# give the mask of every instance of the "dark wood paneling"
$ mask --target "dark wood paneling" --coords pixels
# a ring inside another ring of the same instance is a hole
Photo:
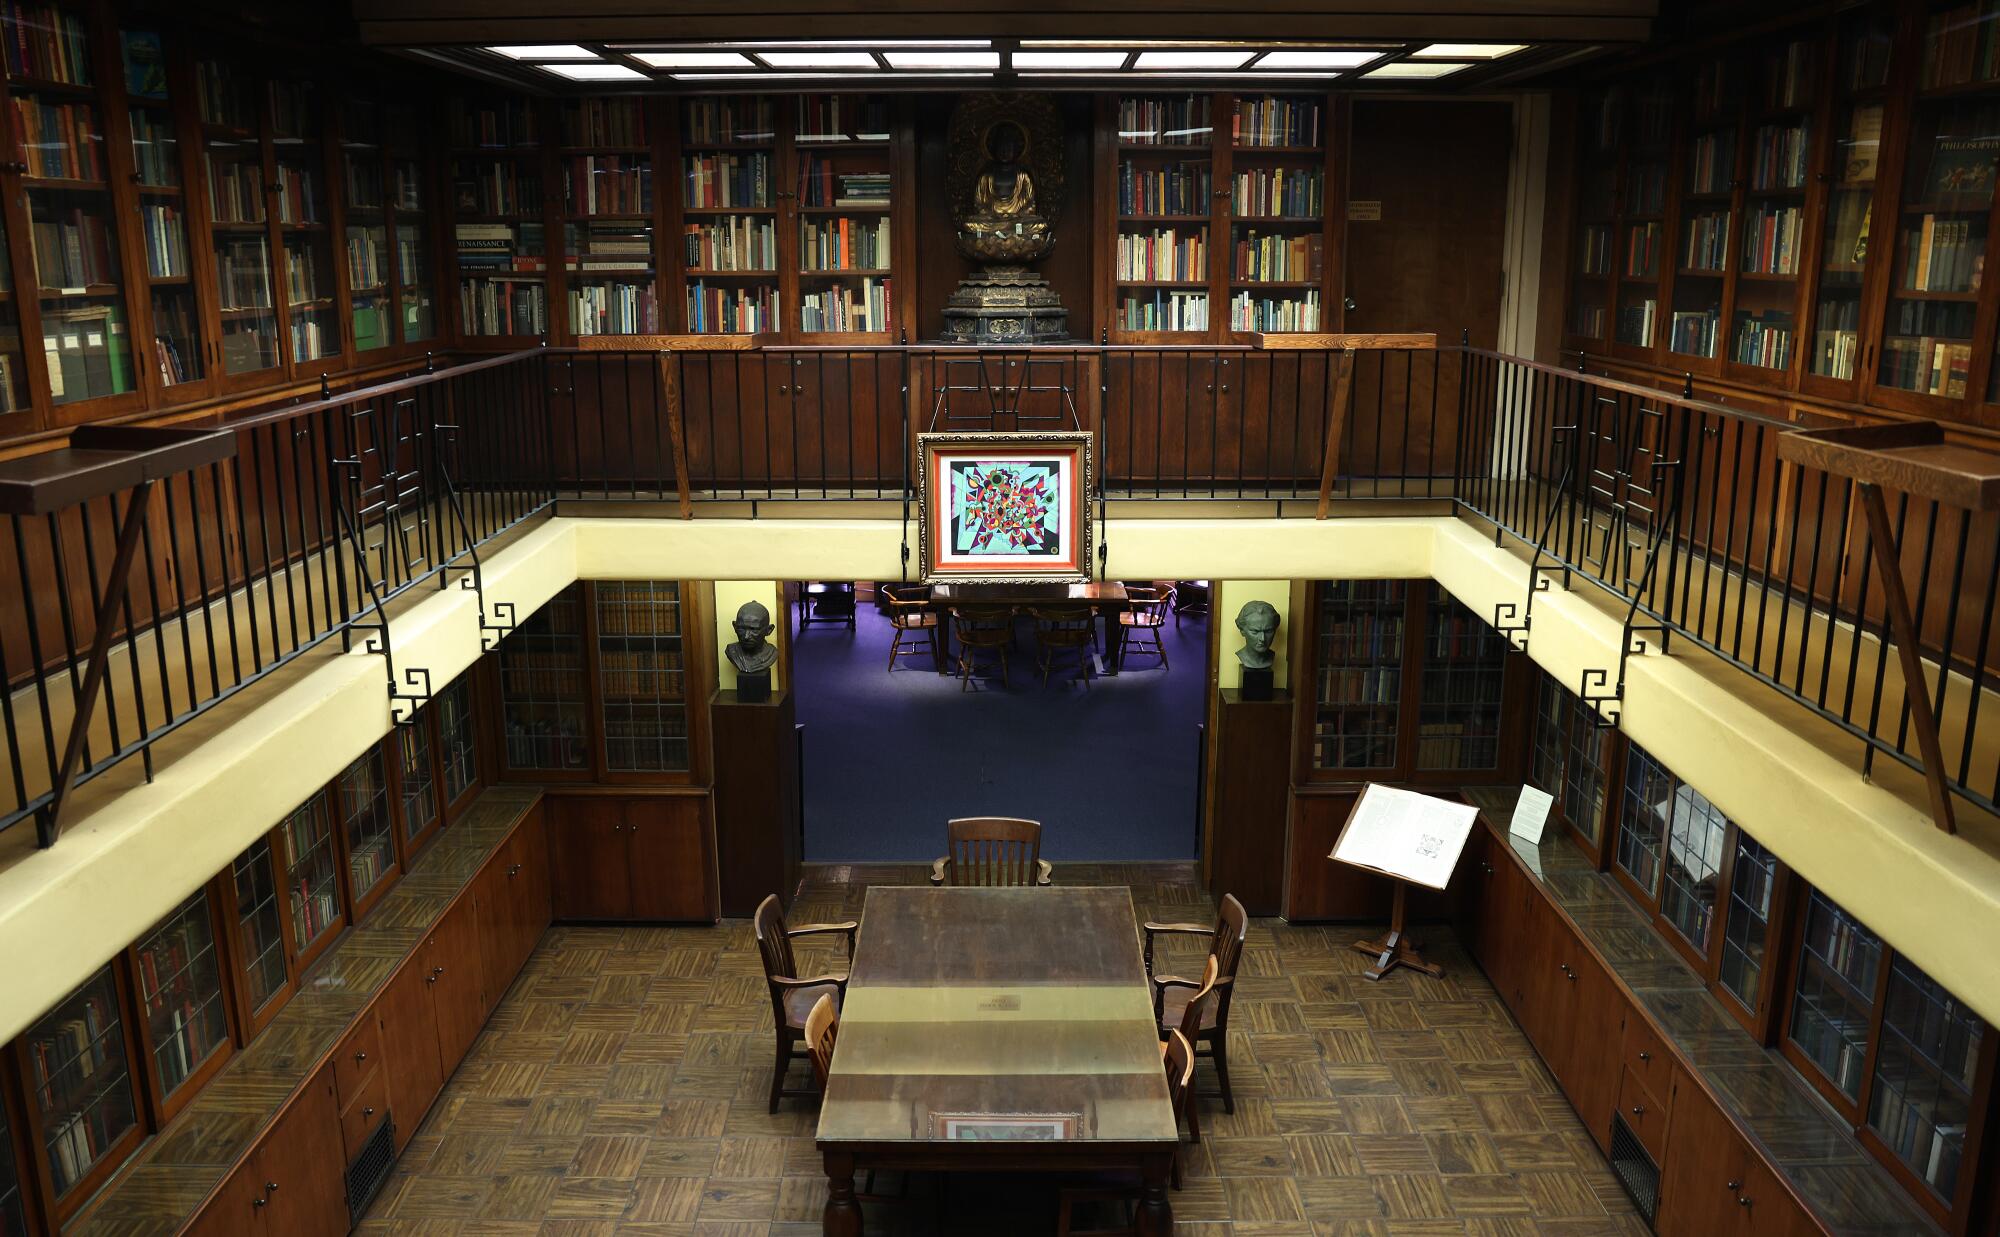
[[[1234,894],[1251,915],[1277,915],[1283,908],[1292,701],[1288,692],[1278,692],[1270,701],[1245,701],[1235,688],[1220,691],[1214,734],[1215,813],[1207,835],[1211,895]]]
[[[1323,793],[1295,793],[1293,801],[1284,915],[1289,921],[1334,920],[1386,921],[1393,891],[1389,879],[1327,859],[1360,790],[1356,788]]]
[[[380,1027],[385,1069],[389,1071],[391,1112],[395,1125],[395,1141],[398,1152],[410,1141],[445,1078],[439,1059],[437,1023],[430,995],[423,950],[419,949],[393,978],[376,1001],[373,1013]]]
[[[434,1004],[440,1065],[447,1076],[455,1069],[483,1025],[487,1008],[482,995],[482,962],[476,905],[471,898],[463,898],[442,920],[425,945],[421,959],[426,965]]]
[[[343,1175],[345,1160],[341,1146],[338,1108],[330,1069],[322,1069],[285,1111],[262,1142],[254,1158],[264,1178],[263,1222],[267,1233],[289,1237],[344,1237],[349,1230]]]
[[[775,893],[788,908],[798,885],[802,846],[798,751],[794,698],[790,692],[778,691],[768,703],[742,703],[733,691],[718,692],[711,705],[717,850],[721,914],[748,917],[766,895]]]
[[[642,920],[681,922],[712,921],[716,918],[715,865],[710,801],[704,795],[641,796],[628,801],[626,817],[630,842],[631,917]]]
[[[620,919],[632,917],[630,883],[626,868],[625,811],[622,800],[606,796],[553,796],[544,800],[551,814],[548,836],[554,915],[557,919],[607,918]]]

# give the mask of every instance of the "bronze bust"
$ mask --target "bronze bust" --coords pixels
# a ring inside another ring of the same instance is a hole
[[[1275,658],[1273,643],[1281,619],[1274,606],[1264,600],[1251,600],[1242,606],[1235,620],[1236,629],[1244,636],[1244,645],[1235,654],[1243,668],[1268,671],[1274,664]]]
[[[748,674],[767,672],[777,659],[779,650],[769,639],[775,630],[769,611],[763,604],[753,599],[744,603],[737,612],[732,625],[738,639],[726,647],[726,656],[739,673]]]

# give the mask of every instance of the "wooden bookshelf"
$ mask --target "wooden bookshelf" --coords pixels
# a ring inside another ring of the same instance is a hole
[[[513,348],[560,330],[550,312],[552,295],[550,231],[552,152],[544,148],[544,108],[528,100],[453,98],[445,111],[453,220],[454,277],[459,342],[465,345]]]
[[[793,100],[792,153],[796,194],[791,200],[796,209],[797,331],[800,339],[815,342],[891,343],[901,322],[895,295],[897,270],[907,265],[897,246],[908,225],[899,221],[906,177],[898,172],[898,114],[890,97],[871,95],[802,95]]]
[[[322,789],[293,811],[278,825],[276,850],[286,910],[287,937],[293,974],[301,973],[335,938],[347,920],[332,796]]]
[[[338,177],[344,233],[343,257],[351,345],[358,357],[378,357],[434,340],[439,332],[429,207],[431,180],[417,116],[406,104],[385,105],[372,95],[357,94],[346,97],[340,110]]]
[[[1805,225],[1809,197],[1814,190],[1813,155],[1821,122],[1818,112],[1827,48],[1822,28],[1815,27],[1758,48],[1750,59],[1740,224],[1736,243],[1735,282],[1731,316],[1719,346],[1726,371],[1756,380],[1762,371],[1790,374],[1798,360],[1802,289],[1810,238]]]
[[[516,628],[500,645],[498,660],[504,763],[509,770],[561,775],[585,775],[595,766],[589,705],[584,586],[572,585]]]
[[[226,59],[202,59],[195,66],[212,263],[209,273],[217,297],[219,333],[215,343],[219,383],[238,388],[276,377],[286,366],[284,324],[280,314],[274,255],[282,251],[271,237],[270,176],[260,135],[262,114],[255,80]]]
[[[785,330],[782,282],[792,244],[778,206],[783,193],[779,102],[766,96],[710,96],[686,99],[680,105],[677,154],[682,324],[689,333],[773,333]]]
[[[250,1034],[261,1028],[290,995],[293,976],[288,955],[284,910],[279,896],[280,882],[273,841],[268,834],[254,842],[232,862],[229,877],[229,911],[232,922],[231,956],[237,969],[234,986],[240,1022]]]
[[[39,1145],[43,1195],[57,1219],[67,1218],[124,1161],[143,1136],[132,1041],[127,1032],[124,980],[116,965],[105,966],[29,1028],[17,1045],[25,1077],[33,1144]]]
[[[591,587],[599,723],[602,728],[602,773],[608,776],[686,773],[691,767],[687,679],[680,585],[676,582],[596,582]]]
[[[338,822],[353,918],[358,921],[393,884],[399,872],[399,852],[390,797],[391,790],[384,755],[384,745],[378,745],[351,764],[335,779],[330,804]]]
[[[1325,582],[1318,585],[1314,635],[1316,655],[1313,662],[1315,711],[1311,741],[1313,769],[1351,773],[1394,769],[1398,766],[1409,586],[1399,580]]]
[[[204,885],[132,948],[130,964],[134,980],[148,1094],[152,1097],[156,1123],[169,1120],[232,1053],[228,995],[211,891]]]
[[[1423,640],[1417,721],[1416,768],[1429,771],[1498,771],[1501,765],[1501,725],[1509,644],[1497,631],[1441,589],[1431,588],[1423,609]]]
[[[1212,336],[1226,297],[1216,285],[1223,280],[1215,252],[1216,237],[1229,235],[1220,196],[1228,190],[1226,157],[1218,161],[1217,123],[1230,115],[1220,97],[1204,93],[1118,96],[1107,101],[1110,140],[1117,153],[1111,205],[1114,223],[1110,233],[1111,319],[1114,341],[1190,340]]]
[[[1615,287],[1612,352],[1650,356],[1662,334],[1660,306],[1661,272],[1672,261],[1666,199],[1673,131],[1673,101],[1668,80],[1655,74],[1641,81],[1623,97],[1625,131],[1630,134],[1622,160],[1614,254]]]
[[[1729,288],[1737,253],[1735,231],[1741,212],[1744,80],[1747,72],[1738,54],[1725,53],[1699,59],[1677,150],[1679,172],[1673,213],[1662,303],[1667,309],[1660,327],[1669,363],[1705,373],[1719,370]]]
[[[145,259],[143,270],[152,334],[150,345],[141,343],[138,365],[155,376],[160,394],[169,399],[201,395],[209,388],[210,360],[205,344],[204,290],[195,278],[197,252],[189,223],[196,206],[187,192],[190,149],[181,139],[180,114],[163,33],[154,29],[130,28],[119,31],[134,184]]]
[[[1330,106],[1322,95],[1239,95],[1230,97],[1229,156],[1228,328],[1233,332],[1310,333],[1322,330],[1329,263],[1327,188]]]
[[[660,203],[655,183],[658,106],[636,97],[563,101],[558,107],[564,284],[568,336],[657,334],[661,328],[658,270]]]

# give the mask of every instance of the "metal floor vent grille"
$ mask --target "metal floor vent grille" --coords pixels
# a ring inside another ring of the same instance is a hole
[[[357,1225],[379,1190],[389,1177],[395,1161],[395,1147],[393,1114],[388,1114],[379,1124],[350,1164],[345,1175],[347,1201],[351,1222]]]
[[[1650,1226],[1656,1217],[1659,1199],[1660,1171],[1638,1138],[1627,1126],[1621,1117],[1614,1115],[1609,1160],[1614,1173],[1644,1219]]]

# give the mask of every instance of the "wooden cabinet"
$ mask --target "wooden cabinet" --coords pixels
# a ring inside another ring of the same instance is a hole
[[[749,917],[765,896],[775,892],[787,907],[798,887],[802,842],[799,754],[793,694],[780,690],[766,703],[745,703],[732,690],[717,692],[710,706],[715,785],[720,903],[723,914]]]
[[[1216,898],[1232,892],[1252,915],[1276,914],[1283,908],[1292,700],[1289,692],[1279,691],[1268,701],[1245,700],[1237,689],[1222,689],[1215,711],[1209,817],[1205,829],[1209,889]]]
[[[1678,1073],[1674,1083],[1655,1231],[1663,1237],[1809,1237],[1822,1231],[1733,1124],[1691,1077]]]
[[[497,850],[473,885],[482,957],[482,987],[484,1011],[490,1015],[538,943],[551,920],[550,860],[543,807],[536,805],[504,846]]]
[[[444,1076],[439,1051],[437,1023],[431,1000],[431,990],[421,948],[395,975],[376,1000],[373,1015],[379,1027],[389,1082],[388,1095],[395,1132],[395,1148],[400,1154],[441,1088]]]
[[[289,1105],[249,1157],[235,1170],[187,1232],[192,1237],[344,1237],[350,1227],[344,1187],[344,1163],[333,1072],[324,1068]]]
[[[440,1067],[447,1077],[467,1052],[484,1023],[487,1010],[483,992],[483,964],[475,900],[464,897],[443,917],[417,955],[431,996],[436,1026]]]
[[[664,795],[562,795],[549,798],[549,832],[554,918],[565,920],[713,921],[716,917],[717,892],[712,824],[706,795],[668,794]]]
[[[1560,913],[1542,897],[1525,898],[1520,933],[1517,1017],[1599,1146],[1608,1149],[1611,1110],[1619,1083],[1620,1059],[1617,1049],[1629,1007],[1608,971],[1583,944]]]

